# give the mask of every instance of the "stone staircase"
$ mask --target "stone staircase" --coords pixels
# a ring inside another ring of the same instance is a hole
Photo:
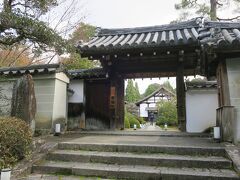
[[[186,146],[164,145],[129,144],[99,143],[64,142],[58,144],[58,149],[48,155],[45,161],[37,165],[33,165],[33,173],[38,173],[45,174],[56,173],[79,176],[87,176],[107,178],[118,179],[143,179],[182,180],[206,180],[214,179],[221,180],[240,179],[232,167],[232,162],[226,157],[226,153],[224,147],[206,147]]]

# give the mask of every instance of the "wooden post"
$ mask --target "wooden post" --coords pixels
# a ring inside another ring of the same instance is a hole
[[[116,93],[116,83],[112,77],[111,76],[110,89],[110,100],[109,104],[110,108],[109,107],[110,111],[110,129],[113,129],[113,131],[116,127],[116,107],[117,109],[116,104],[117,104],[116,100],[117,102]]]
[[[112,73],[110,79],[111,79],[110,86],[110,129],[124,129],[124,80],[122,77],[118,77],[115,73]]]
[[[177,98],[177,107],[178,123],[179,129],[184,132],[186,131],[186,117],[185,100],[185,93],[184,76],[184,71],[183,56],[183,52],[180,52],[179,55],[178,63],[177,74],[176,80]]]
[[[121,77],[117,77],[116,92],[116,100],[117,98],[116,103],[116,128],[119,129],[124,129],[124,104],[125,106],[124,99],[124,79]]]

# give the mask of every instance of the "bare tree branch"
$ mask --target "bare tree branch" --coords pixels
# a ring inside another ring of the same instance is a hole
[[[240,19],[240,16],[235,16],[237,17],[229,18],[217,18],[217,20],[222,21],[231,21]]]

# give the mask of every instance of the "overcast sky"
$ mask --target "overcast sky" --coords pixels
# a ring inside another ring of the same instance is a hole
[[[178,12],[174,8],[174,4],[178,1],[176,0],[117,0],[84,0],[84,10],[87,14],[85,21],[96,26],[104,28],[121,28],[132,27],[151,26],[155,25],[166,24],[173,20],[175,20],[178,16]],[[166,78],[155,78],[151,79],[135,79],[138,83],[141,95],[145,90],[149,84],[154,83],[162,83],[168,79]],[[171,83],[175,88],[175,78],[169,78]]]
[[[76,13],[75,17],[78,18],[82,16],[86,16],[84,21],[95,26],[105,28],[116,28],[137,27],[158,25],[165,24],[177,19],[179,15],[179,12],[175,10],[174,5],[181,0],[76,0],[75,9]],[[149,79],[137,79],[138,84],[140,89],[140,93],[143,93],[149,84],[154,83],[162,83],[168,79],[162,77],[160,81],[158,77],[151,80]],[[231,8],[225,8],[224,10],[223,17],[226,18],[230,13]],[[66,0],[66,4],[62,4],[60,9],[68,8],[67,3],[71,2],[70,0]],[[175,87],[175,78],[170,78],[169,80],[173,87]],[[50,15],[53,16],[58,13],[54,12]],[[195,17],[189,17],[190,19]],[[204,1],[209,2],[209,0]]]
[[[177,18],[178,14],[174,8],[174,4],[179,1],[177,0],[120,0],[84,0],[85,8],[88,12],[86,21],[97,26],[102,27],[110,28],[123,27],[130,27],[149,26],[154,25],[165,24]]]

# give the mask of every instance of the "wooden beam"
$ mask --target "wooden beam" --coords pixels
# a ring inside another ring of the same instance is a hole
[[[184,57],[182,53],[183,52],[179,53],[179,59],[178,66],[176,74],[177,74],[176,79],[177,98],[177,109],[178,121],[179,129],[184,132],[186,131],[186,117],[185,100],[185,92],[184,75],[184,64],[183,66]]]

